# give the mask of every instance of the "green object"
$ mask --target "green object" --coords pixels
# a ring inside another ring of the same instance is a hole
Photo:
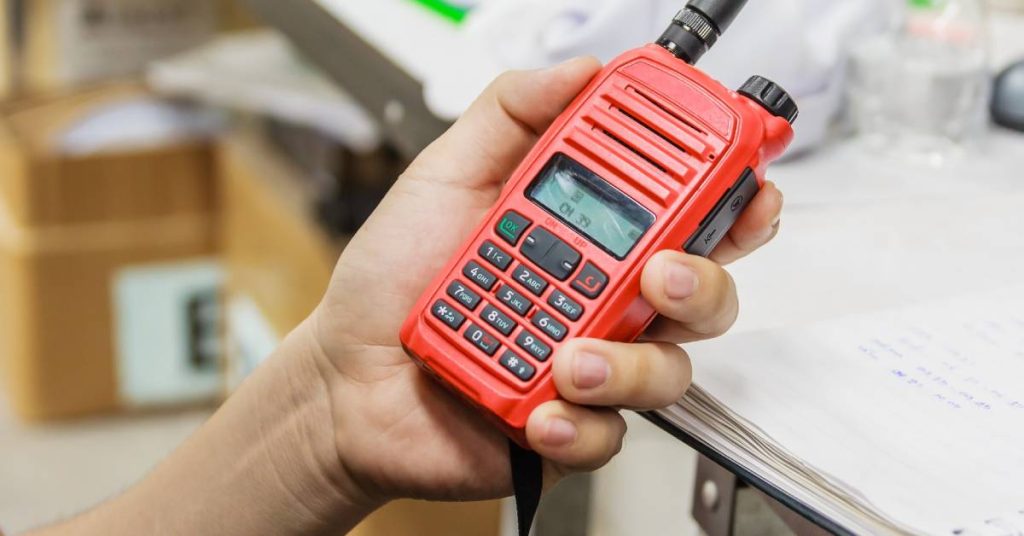
[[[498,228],[499,232],[509,239],[513,241],[517,240],[520,234],[519,231],[519,225],[512,219],[507,216],[500,222]]]
[[[920,9],[934,9],[942,7],[946,3],[945,0],[907,0],[908,4],[911,8]]]
[[[468,13],[468,8],[454,6],[443,0],[413,0],[416,2],[436,12],[444,17],[457,23],[461,23],[466,17]]]

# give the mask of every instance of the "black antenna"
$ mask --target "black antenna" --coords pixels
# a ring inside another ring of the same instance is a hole
[[[675,16],[670,26],[656,43],[677,57],[691,64],[695,64],[700,58],[714,46],[720,36],[724,33],[747,4],[747,0],[691,0],[687,6]]]

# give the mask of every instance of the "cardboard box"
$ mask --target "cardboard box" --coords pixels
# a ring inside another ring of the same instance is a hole
[[[312,180],[306,180],[300,167],[290,162],[258,133],[237,132],[223,144],[219,160],[225,186],[223,245],[228,276],[228,313],[227,317],[229,377],[233,388],[276,347],[281,338],[303,321],[321,301],[344,243],[327,236],[314,215],[316,189]],[[501,502],[445,504],[414,501],[397,501],[378,511],[352,532],[352,536],[413,536],[454,534],[472,536],[496,536],[500,532]]]
[[[19,92],[45,92],[73,87],[136,73],[152,60],[179,52],[201,43],[215,34],[220,22],[222,3],[206,0],[7,0],[7,6],[20,5],[20,18],[13,23],[22,30],[7,36],[18,53],[12,74]]]
[[[195,143],[97,155],[67,156],[54,151],[48,140],[90,110],[142,92],[138,88],[124,87],[20,105],[0,120],[0,339],[0,356],[7,392],[17,415],[29,421],[70,417],[127,408],[188,402],[210,398],[220,382],[213,327],[221,267],[210,258],[216,253],[215,228],[217,196],[211,147]]]

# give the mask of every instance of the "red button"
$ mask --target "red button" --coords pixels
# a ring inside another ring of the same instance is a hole
[[[609,281],[608,276],[594,266],[592,263],[588,262],[571,284],[573,288],[588,298],[595,299],[600,296],[607,286]]]

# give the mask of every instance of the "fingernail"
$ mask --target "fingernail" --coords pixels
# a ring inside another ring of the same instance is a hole
[[[665,277],[665,291],[669,298],[675,300],[684,300],[693,296],[697,291],[699,284],[699,280],[697,274],[689,267],[685,265],[677,263],[670,263],[666,270]]]
[[[772,222],[772,228],[775,229],[780,225],[785,202],[783,193],[780,191],[778,192],[779,202],[779,210]]]
[[[598,355],[587,352],[580,352],[575,355],[573,365],[573,380],[574,386],[580,389],[593,389],[602,386],[607,382],[611,372],[610,366],[604,358]]]
[[[576,440],[578,433],[575,424],[565,419],[556,417],[548,420],[546,428],[543,437],[543,441],[546,445],[558,447],[570,445]]]

